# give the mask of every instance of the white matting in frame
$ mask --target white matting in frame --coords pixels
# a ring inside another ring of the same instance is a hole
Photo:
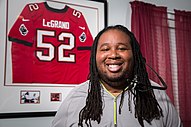
[[[81,11],[85,19],[91,33],[93,37],[94,38],[98,32],[106,26],[107,19],[105,2],[88,1],[82,0],[70,0],[72,1],[64,0],[47,0],[48,5],[51,7],[56,8],[58,9],[63,8],[64,5],[68,5],[68,6],[80,11]],[[16,85],[20,86],[26,85],[31,86],[62,86],[63,84],[53,84],[31,83],[13,83],[12,71],[11,48],[11,42],[7,40],[6,47],[6,53],[5,74],[5,78],[4,85],[11,85],[16,86]],[[19,1],[19,4],[17,4],[18,2],[14,0],[8,0],[7,4],[8,9],[7,18],[8,19],[7,24],[7,31],[8,33],[19,15],[26,4],[37,2],[34,0],[30,0],[30,2],[27,0]],[[64,84],[65,87],[66,86],[75,86],[75,84]],[[16,9],[15,6],[15,5],[18,5]]]

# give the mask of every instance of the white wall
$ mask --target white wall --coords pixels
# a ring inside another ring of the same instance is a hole
[[[130,0],[108,0],[108,25],[110,25],[121,24],[126,26],[130,29],[131,28],[130,25],[131,10],[130,3],[129,5]],[[53,119],[53,117],[39,117],[37,118],[33,118],[7,119],[0,119],[0,127],[50,127],[51,122]],[[191,11],[191,0],[148,0],[144,0],[144,2],[146,2],[154,4],[158,6],[166,6],[171,11],[173,11],[173,9],[184,10]],[[1,17],[0,22],[1,29],[5,29],[6,25],[5,27],[5,8],[5,0],[0,0],[0,13]],[[0,65],[0,85],[4,84],[3,83],[3,77],[4,77],[2,72],[4,72],[4,66]],[[0,33],[0,43],[4,42],[5,40],[5,38],[6,32],[1,30]],[[4,53],[4,46],[5,45],[1,44],[0,49],[1,55],[3,51]],[[4,56],[0,55],[0,61],[2,61],[4,60]]]

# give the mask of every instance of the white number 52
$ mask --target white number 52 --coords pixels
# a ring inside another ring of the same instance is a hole
[[[37,33],[37,48],[46,49],[48,50],[48,54],[44,54],[42,50],[38,50],[36,51],[36,55],[39,60],[46,61],[51,61],[56,57],[55,50],[59,51],[58,52],[58,61],[63,62],[75,62],[75,54],[70,54],[67,56],[64,54],[64,50],[71,50],[75,47],[74,38],[73,34],[69,33],[63,33],[59,34],[57,38],[58,38],[58,41],[64,41],[65,38],[69,38],[69,44],[65,44],[61,43],[58,47],[55,47],[50,41],[49,43],[45,42],[44,43],[43,36],[49,36],[56,37],[55,35],[55,31],[38,30]]]

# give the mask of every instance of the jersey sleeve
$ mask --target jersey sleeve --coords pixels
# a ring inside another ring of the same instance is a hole
[[[88,26],[88,25],[84,16],[83,13],[74,9],[73,12],[72,12],[75,17],[76,19],[77,17],[77,25],[75,30],[77,34],[77,38],[75,39],[77,39],[78,47],[76,47],[80,50],[83,50],[90,49],[92,45],[93,41],[93,38]]]
[[[32,46],[34,40],[34,36],[35,32],[33,24],[33,19],[36,13],[39,8],[38,4],[27,4],[24,8],[21,13],[18,17],[14,24],[9,32],[8,36],[8,40],[14,42],[20,43],[28,46]]]

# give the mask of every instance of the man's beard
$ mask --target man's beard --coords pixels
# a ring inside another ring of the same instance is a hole
[[[128,85],[127,82],[126,74],[125,73],[122,75],[118,77],[109,77],[108,75],[101,73],[99,73],[99,75],[102,81],[104,82],[111,87],[118,89],[120,89],[124,87],[124,88]]]

